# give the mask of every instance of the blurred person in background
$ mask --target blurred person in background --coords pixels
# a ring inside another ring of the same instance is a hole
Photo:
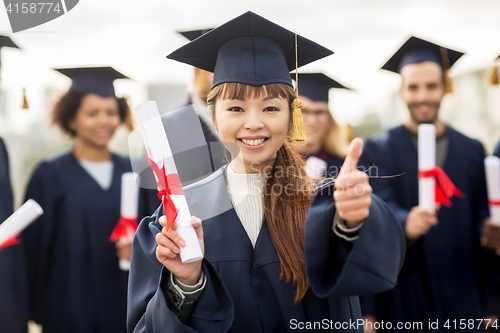
[[[407,246],[405,263],[399,276],[396,288],[381,295],[375,299],[363,299],[362,306],[364,315],[370,315],[370,320],[397,322],[424,322],[424,331],[449,331],[444,325],[448,319],[453,330],[452,320],[481,319],[497,313],[489,313],[485,303],[486,274],[484,268],[484,259],[490,255],[479,246],[481,227],[489,215],[483,162],[485,152],[481,143],[458,132],[439,118],[439,107],[449,87],[447,71],[464,54],[412,36],[390,59],[382,68],[402,75],[400,95],[408,107],[410,116],[404,124],[382,133],[367,141],[360,163],[366,166],[376,165],[377,176],[400,175],[389,179],[372,179],[371,183],[375,192],[389,205],[405,231]],[[451,198],[452,207],[442,206],[432,213],[418,206],[418,165],[417,160],[418,128],[419,124],[434,124],[436,128],[436,165],[442,168],[464,196]],[[429,321],[439,320],[439,328],[431,330],[427,327]],[[477,327],[479,322],[475,322],[474,331],[480,331]]]
[[[18,240],[14,243],[0,245],[0,332],[17,333],[23,333],[27,332],[28,305],[28,299],[26,283],[26,274],[23,263],[23,249]],[[0,224],[4,222],[13,212],[14,206],[12,189],[9,174],[9,159],[7,149],[4,141],[0,137]],[[19,48],[9,37],[0,35],[0,52],[3,47]],[[1,76],[1,61],[0,63],[0,78]]]
[[[303,105],[302,110],[307,137],[306,141],[302,143],[296,143],[297,148],[300,153],[306,157],[306,171],[311,178],[318,179],[326,173],[333,177],[338,175],[347,153],[348,143],[346,135],[342,128],[335,120],[329,109],[329,90],[334,88],[351,90],[326,75],[322,73],[299,73],[298,78],[300,86],[300,97]],[[292,79],[296,79],[296,75],[292,73]]]
[[[110,67],[56,69],[72,79],[72,86],[56,103],[51,114],[51,121],[76,142],[72,150],[41,162],[33,173],[26,192],[26,199],[35,199],[44,210],[44,215],[25,230],[23,240],[29,281],[30,303],[30,318],[41,324],[44,332],[125,332],[126,318],[128,272],[119,269],[119,258],[130,260],[132,244],[111,243],[109,238],[120,217],[121,174],[132,171],[129,158],[116,155],[109,150],[108,144],[116,129],[122,124],[127,124],[131,130],[130,110],[125,98],[117,98],[113,86],[113,80],[128,78]]]

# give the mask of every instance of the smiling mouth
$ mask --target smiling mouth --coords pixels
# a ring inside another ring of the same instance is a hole
[[[270,138],[262,138],[260,139],[256,139],[252,140],[246,139],[237,139],[247,145],[253,146],[257,146],[268,140]]]

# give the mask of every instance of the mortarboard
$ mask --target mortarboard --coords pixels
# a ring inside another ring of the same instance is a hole
[[[397,73],[400,73],[401,69],[406,65],[416,63],[421,63],[427,61],[431,61],[440,65],[444,70],[448,70],[458,59],[464,55],[464,53],[444,47],[413,36],[406,41],[386,63],[382,68],[383,69]]]
[[[78,89],[84,93],[91,93],[99,95],[103,97],[109,97],[111,96],[116,97],[114,88],[113,81],[117,79],[129,79],[129,78],[111,67],[81,67],[79,68],[60,68],[55,70],[72,79],[72,88]]]
[[[179,61],[214,73],[213,87],[226,82],[237,82],[257,86],[273,83],[283,83],[293,85],[289,72],[296,68],[296,46],[294,33],[252,12],[248,12],[216,28],[169,54],[167,58]],[[298,67],[322,58],[334,53],[328,49],[301,36],[297,36],[297,53]]]
[[[333,79],[322,73],[298,73],[298,79],[300,83],[300,95],[305,96],[314,101],[321,101],[328,102],[329,90],[333,88],[344,89],[351,90],[351,89],[341,84]],[[294,80],[296,74],[292,73],[291,75]]]
[[[304,65],[332,54],[332,51],[314,42],[292,32],[252,12],[247,12],[216,28],[169,54],[167,58],[179,61],[210,72],[214,73],[212,88],[223,83],[233,82],[257,86],[275,83],[282,83],[292,86],[290,71]],[[300,110],[302,103],[297,99],[292,102],[293,112],[293,140],[302,141],[306,139],[302,116]]]
[[[450,78],[448,76],[448,71],[455,62],[464,55],[464,53],[438,45],[428,41],[412,36],[403,44],[385,64],[385,65],[381,68],[398,74],[405,65],[419,63],[430,61],[437,63],[444,71],[446,82],[446,91],[451,92],[452,91]]]
[[[212,28],[207,28],[209,29],[204,29],[185,31],[178,31],[179,35],[180,34],[189,40],[192,41],[210,31],[214,29]]]
[[[20,49],[12,40],[10,37],[6,36],[0,35],[0,52],[3,47],[7,47],[16,48]],[[1,56],[0,58],[0,67],[1,65]]]

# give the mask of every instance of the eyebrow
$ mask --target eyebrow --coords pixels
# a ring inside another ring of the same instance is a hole
[[[268,96],[264,98],[263,101],[266,101],[272,99],[279,99],[281,100],[282,98],[278,96]]]

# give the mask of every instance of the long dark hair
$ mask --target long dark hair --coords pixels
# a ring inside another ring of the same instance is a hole
[[[309,283],[306,274],[304,252],[304,235],[307,212],[314,193],[314,185],[312,180],[307,177],[304,169],[305,161],[291,143],[293,125],[290,121],[288,134],[283,144],[278,151],[272,170],[266,181],[263,201],[267,227],[272,241],[281,263],[281,278],[297,287],[295,301],[300,302],[307,292],[309,287]],[[262,96],[279,96],[289,101],[290,120],[292,117],[292,109],[291,104],[296,95],[292,87],[286,84],[277,83],[260,86],[254,86],[238,83],[225,83],[215,87],[207,97],[208,108],[215,122],[215,104],[217,98],[226,99],[243,99]]]

